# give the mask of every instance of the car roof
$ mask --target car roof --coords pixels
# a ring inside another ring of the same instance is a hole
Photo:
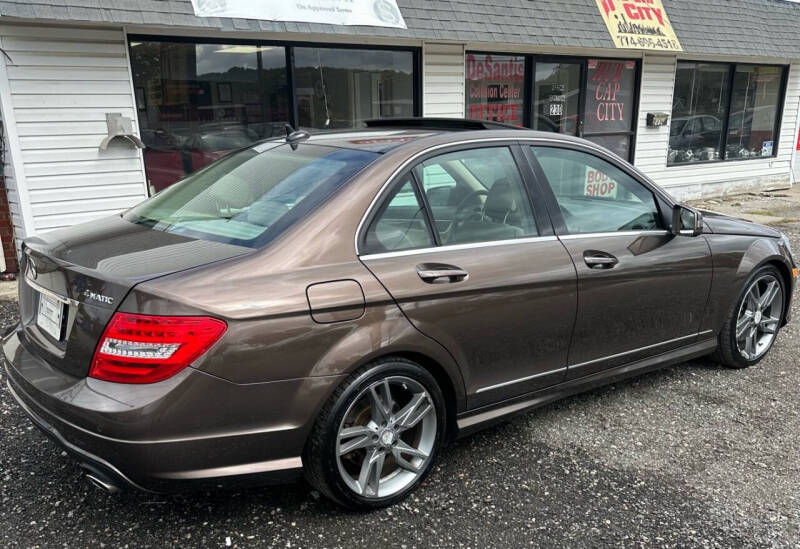
[[[361,150],[379,153],[384,153],[421,138],[433,136],[442,133],[443,131],[410,129],[395,129],[385,130],[379,128],[374,129],[339,131],[325,131],[311,134],[305,143]]]
[[[423,121],[431,123],[426,126],[416,126],[406,127],[397,120],[387,121],[387,127],[383,127],[376,121],[370,121],[371,127],[357,130],[311,130],[301,139],[305,143],[352,149],[364,150],[381,154],[406,146],[410,147],[413,143],[421,140],[441,142],[450,140],[455,141],[489,139],[537,138],[547,140],[586,143],[582,139],[564,134],[559,134],[516,127],[504,124],[457,119],[453,119],[443,122],[439,119],[408,119],[413,122]],[[281,138],[273,138],[269,141],[279,141]],[[476,128],[483,125],[483,129]]]

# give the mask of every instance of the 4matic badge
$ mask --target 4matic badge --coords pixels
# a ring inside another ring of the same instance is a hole
[[[93,292],[89,290],[85,290],[83,295],[89,299],[102,303],[111,305],[114,301],[114,298]]]

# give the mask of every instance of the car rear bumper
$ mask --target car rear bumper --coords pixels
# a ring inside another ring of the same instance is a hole
[[[96,477],[116,487],[166,491],[225,484],[282,482],[296,478],[302,471],[301,457],[306,438],[319,408],[340,380],[339,376],[299,379],[257,384],[238,385],[190,368],[163,382],[149,385],[123,385],[86,378],[75,378],[52,367],[26,348],[16,330],[2,341],[8,387],[12,395],[35,424]]]

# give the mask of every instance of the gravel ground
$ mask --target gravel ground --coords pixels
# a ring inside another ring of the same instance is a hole
[[[795,322],[784,329],[769,356],[759,366],[743,371],[726,370],[704,360],[686,363],[555,403],[447,447],[427,483],[402,505],[365,515],[343,512],[304,484],[239,491],[160,496],[132,493],[110,496],[88,485],[75,465],[31,425],[2,385],[0,389],[0,543],[3,547],[161,547],[168,546],[253,547],[553,547],[800,547],[800,360],[797,353],[800,336],[800,311],[795,303]],[[0,325],[15,322],[16,303],[0,301]],[[781,226],[800,251],[800,223]]]

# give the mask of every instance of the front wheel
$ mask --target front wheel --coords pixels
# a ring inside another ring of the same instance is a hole
[[[304,464],[309,482],[321,492],[346,507],[357,509],[376,509],[396,503],[412,492],[430,472],[442,441],[445,422],[444,398],[432,374],[413,362],[398,358],[380,360],[366,366],[352,375],[334,392],[317,419],[304,453]]]
[[[774,343],[783,321],[785,302],[785,282],[775,267],[768,265],[754,272],[749,278],[739,299],[728,314],[719,337],[719,347],[713,356],[716,361],[733,368],[745,368],[758,363],[767,353]]]

